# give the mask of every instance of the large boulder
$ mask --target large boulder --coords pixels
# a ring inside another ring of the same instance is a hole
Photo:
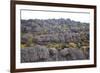
[[[64,57],[66,57],[66,60],[79,60],[86,59],[85,55],[84,54],[81,50],[74,48],[64,48],[64,49],[60,51],[60,54]]]

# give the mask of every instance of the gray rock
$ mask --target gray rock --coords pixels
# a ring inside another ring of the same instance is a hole
[[[22,63],[27,62],[39,62],[54,61],[61,61],[76,60],[81,60],[86,59],[85,55],[84,54],[81,50],[73,48],[66,48],[59,50],[58,50],[54,48],[47,48],[44,46],[37,45],[33,48],[34,47],[29,47],[21,49],[21,61]]]
[[[69,52],[70,52],[70,56],[71,56],[73,60],[80,60],[85,59],[85,55],[84,54],[81,50],[73,48],[71,49],[70,47]]]
[[[48,48],[47,50],[44,46],[40,46],[38,45],[33,48],[31,47],[32,48],[28,47],[30,48],[25,48],[21,49],[21,62],[34,62],[43,61],[47,61],[45,60],[49,57],[49,53]]]
[[[85,56],[81,50],[74,48],[64,48],[64,49],[60,51],[60,55],[61,53],[62,57],[66,57],[66,60],[78,60],[85,59]]]
[[[61,50],[60,53],[62,56],[67,56],[69,53],[69,48],[65,48]]]
[[[57,61],[58,59],[58,50],[54,48],[50,48],[49,51],[50,59],[51,57],[53,61]]]
[[[41,58],[45,59],[49,57],[49,51],[46,47],[38,45],[35,47],[34,48],[38,51],[36,51],[38,54],[39,58],[40,58],[43,59]]]

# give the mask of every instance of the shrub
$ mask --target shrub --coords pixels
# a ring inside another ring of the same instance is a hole
[[[68,45],[69,48],[77,48],[77,44],[76,44],[72,42],[71,41]]]
[[[68,46],[64,43],[49,43],[47,46],[47,48],[51,48],[62,49],[66,48]]]

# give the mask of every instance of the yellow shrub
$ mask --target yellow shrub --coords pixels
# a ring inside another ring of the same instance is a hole
[[[68,45],[69,48],[76,48],[77,46],[78,45],[72,42],[71,41]]]
[[[52,48],[61,49],[66,48],[66,45],[63,43],[51,43],[47,45],[48,48]]]

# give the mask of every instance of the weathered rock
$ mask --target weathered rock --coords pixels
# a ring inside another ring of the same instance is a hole
[[[33,49],[32,47],[26,48],[21,49],[21,60],[22,64],[24,62],[37,62],[52,61],[60,61],[75,60],[81,60],[86,59],[85,55],[84,54],[81,50],[73,48],[65,48],[60,50],[53,48],[47,48],[44,46],[37,45],[37,47],[36,45]]]
[[[71,56],[73,60],[80,60],[85,59],[85,55],[84,54],[81,50],[73,48],[71,49],[70,47],[69,51]]]
[[[34,62],[37,61],[35,62],[42,61],[47,61],[45,60],[49,57],[49,53],[48,49],[44,48],[46,47],[41,46],[37,45],[39,46],[35,46],[34,48],[30,47],[32,48],[27,48],[21,49],[21,62]]]
[[[69,53],[69,48],[65,48],[61,50],[60,53],[62,56],[67,56]]]
[[[57,61],[58,59],[58,50],[54,48],[50,48],[49,51],[50,59],[51,57],[53,61]]]
[[[34,47],[37,51],[38,55],[40,59],[47,59],[49,56],[49,51],[46,47],[42,46],[37,45],[39,46]]]
[[[66,60],[78,60],[85,59],[85,56],[81,50],[73,48],[64,48],[64,49],[60,51],[60,54],[64,57],[66,57]]]

